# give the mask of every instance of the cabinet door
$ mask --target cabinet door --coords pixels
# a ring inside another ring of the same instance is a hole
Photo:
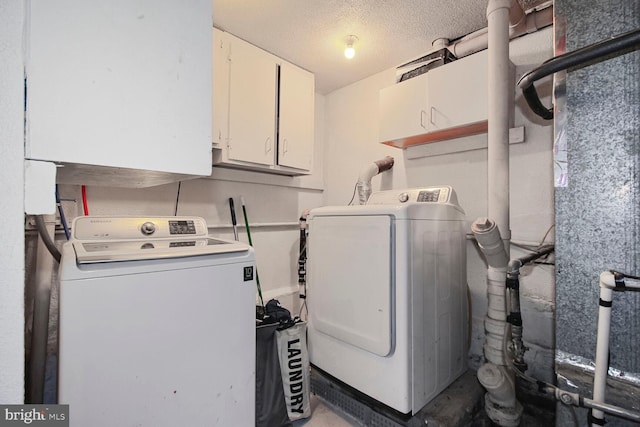
[[[487,120],[487,106],[488,52],[485,50],[429,71],[428,89],[429,93],[429,131],[449,128],[481,121]]]
[[[276,73],[277,63],[272,55],[237,38],[229,35],[230,39],[230,82],[228,159],[267,165],[273,165],[275,161],[276,86],[277,87]]]
[[[224,32],[214,28],[213,31],[213,127],[212,134],[214,147],[219,148],[226,147],[226,143],[228,134],[229,118],[228,114],[229,108],[229,42]]]
[[[155,0],[111,0],[104,2],[89,2],[82,0],[33,0],[27,3],[29,10],[27,80],[27,136],[25,156],[30,159],[96,166],[197,175],[211,174],[212,106],[211,98],[212,74],[212,5],[210,0],[190,0],[188,6],[180,2],[159,2]]]
[[[313,74],[287,63],[283,62],[280,67],[279,106],[278,165],[285,166],[306,170],[310,170],[312,162],[314,133],[314,102],[315,86]]]
[[[427,113],[428,98],[427,85],[429,74],[427,73],[380,90],[379,107],[379,138],[381,142],[392,141],[428,132],[428,118]]]

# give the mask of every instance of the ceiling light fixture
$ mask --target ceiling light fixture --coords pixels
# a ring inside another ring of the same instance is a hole
[[[358,40],[358,37],[354,35],[350,35],[345,38],[346,49],[345,47],[344,54],[347,59],[351,59],[355,56],[355,52],[354,45]]]

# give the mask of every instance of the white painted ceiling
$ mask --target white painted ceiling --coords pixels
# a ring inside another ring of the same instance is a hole
[[[237,36],[261,48],[314,73],[316,77],[316,92],[325,94],[386,69],[399,65],[430,51],[434,40],[440,38],[453,40],[486,26],[486,0],[213,0],[213,18],[214,26]],[[359,39],[355,46],[357,55],[349,61],[343,55],[345,37],[351,34],[356,35]],[[526,9],[540,0],[519,0]]]

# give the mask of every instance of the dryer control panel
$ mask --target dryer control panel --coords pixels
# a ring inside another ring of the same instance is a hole
[[[393,204],[416,203],[446,203],[458,205],[457,197],[454,190],[449,186],[442,186],[438,187],[416,188],[410,189],[381,191],[372,193],[366,205],[382,205]]]

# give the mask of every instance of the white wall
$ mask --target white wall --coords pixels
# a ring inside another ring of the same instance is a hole
[[[180,185],[177,215],[199,215],[206,220],[211,234],[230,239],[234,239],[228,197],[234,197],[240,240],[247,242],[240,197],[245,199],[264,302],[271,298],[276,298],[297,314],[298,310],[297,260],[299,253],[299,231],[298,220],[303,209],[322,206],[323,173],[323,149],[324,97],[316,94],[316,129],[313,174],[302,177],[287,177],[253,172],[214,168],[213,177],[184,181]],[[176,201],[178,197],[178,183],[143,189],[129,189],[91,186],[86,188],[90,215],[172,216],[176,211]],[[60,187],[61,198],[77,200],[63,202],[63,207],[70,223],[75,216],[82,215],[81,191],[79,186],[64,185]]]
[[[0,232],[5,242],[0,247],[0,404],[21,404],[24,400],[24,267],[23,163],[24,155],[23,120],[24,96],[22,40],[24,13],[23,1],[1,1],[0,6],[0,26],[2,30],[0,45],[0,122],[0,181],[2,185],[2,220],[0,224]]]
[[[393,170],[373,178],[374,190],[448,184],[454,187],[470,223],[479,216],[486,216],[487,172],[486,161],[487,153],[486,149],[414,159],[410,159],[406,151],[378,144],[378,92],[382,88],[395,83],[395,69],[389,69],[326,96],[325,180],[326,184],[325,204],[345,205],[349,202],[360,168],[388,154],[396,158]],[[516,95],[515,126],[525,125],[526,143],[511,146],[511,224],[513,240],[539,242],[552,224],[554,216],[553,195],[552,122],[541,123],[528,109],[520,93]],[[553,320],[554,274],[552,266],[525,267],[522,278],[523,316],[526,343],[531,349],[527,354],[527,360],[532,367],[532,373],[542,379],[553,380]],[[473,324],[471,355],[471,366],[478,366],[482,358],[483,322],[486,311],[486,265],[471,240],[468,245],[468,280],[471,293]],[[520,38],[511,43],[511,59],[517,67],[516,77],[552,56],[552,29],[548,28],[538,33]],[[537,85],[541,94],[550,94],[551,84],[547,81]],[[512,258],[527,253],[513,247]],[[434,144],[455,144],[457,141],[442,141]],[[554,241],[551,232],[546,240]],[[470,138],[486,138],[486,134]],[[542,101],[550,102],[548,96]]]

